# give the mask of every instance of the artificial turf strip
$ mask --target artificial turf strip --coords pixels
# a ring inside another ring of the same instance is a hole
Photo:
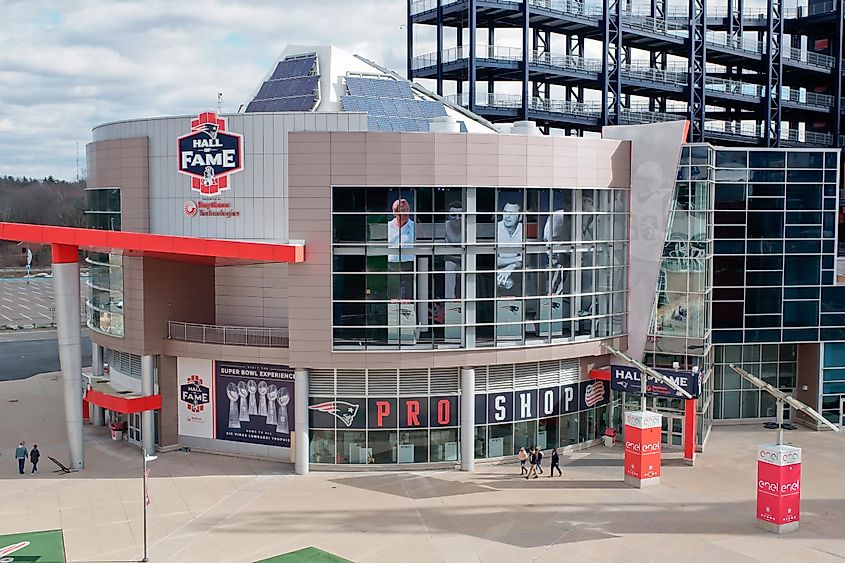
[[[4,535],[0,536],[0,550],[7,547],[23,542],[29,542],[29,544],[0,559],[7,557],[12,561],[18,562],[57,563],[66,563],[62,530],[41,531]]]
[[[253,563],[353,563],[352,561],[327,552],[314,547],[309,547],[299,550],[275,556],[255,562]]]

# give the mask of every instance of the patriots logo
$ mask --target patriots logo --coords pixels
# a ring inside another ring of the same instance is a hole
[[[192,131],[202,132],[206,133],[212,140],[216,140],[220,125],[215,122],[204,122],[206,123],[201,123],[196,126],[192,127]]]
[[[512,314],[516,314],[520,311],[520,307],[516,305],[504,305],[499,308],[509,311]]]
[[[15,559],[6,556],[10,555],[30,545],[30,541],[24,541],[13,544],[0,548],[0,557],[3,557],[2,561],[12,561]]]
[[[339,419],[348,427],[350,427],[359,409],[359,405],[341,401],[328,401],[318,404],[309,406],[309,409],[327,413],[332,415]]]

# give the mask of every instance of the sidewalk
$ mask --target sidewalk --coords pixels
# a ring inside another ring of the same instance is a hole
[[[804,449],[801,530],[780,538],[755,528],[755,447],[774,438],[774,433],[755,426],[715,428],[706,454],[700,455],[693,469],[667,460],[660,487],[636,491],[622,484],[621,448],[596,448],[565,457],[563,478],[520,479],[517,464],[478,466],[475,474],[446,471],[312,473],[305,477],[292,475],[290,465],[215,455],[179,452],[164,453],[151,464],[149,523],[150,562],[236,562],[253,561],[312,545],[357,562],[667,561],[835,561],[845,557],[845,489],[840,485],[845,456],[845,435],[801,430],[786,433],[786,438]],[[68,561],[138,561],[142,550],[141,519],[142,502],[140,450],[125,442],[112,442],[106,429],[86,427],[86,470],[66,476],[53,475],[47,455],[66,460],[58,379],[55,374],[43,374],[26,380],[0,383],[5,441],[0,456],[0,534],[55,528],[64,529]],[[18,476],[11,451],[19,438],[37,442],[44,453],[40,475]]]

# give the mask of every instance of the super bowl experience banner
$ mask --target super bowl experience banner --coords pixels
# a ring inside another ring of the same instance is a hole
[[[256,364],[216,361],[214,365],[215,377],[215,397],[216,401],[215,418],[216,438],[222,440],[285,447],[291,447],[290,433],[294,430],[294,370],[287,366]]]

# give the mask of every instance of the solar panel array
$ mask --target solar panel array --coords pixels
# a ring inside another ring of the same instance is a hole
[[[368,128],[374,131],[405,131],[428,132],[430,118],[447,115],[443,102],[415,99],[410,83],[389,79],[354,77],[347,77],[346,81],[349,94],[340,98],[345,111],[367,112],[368,116]]]
[[[279,62],[270,78],[264,82],[256,95],[246,108],[246,112],[308,111],[312,109],[317,100],[317,88],[320,76],[314,73],[317,60],[315,55],[305,57],[285,60]]]

